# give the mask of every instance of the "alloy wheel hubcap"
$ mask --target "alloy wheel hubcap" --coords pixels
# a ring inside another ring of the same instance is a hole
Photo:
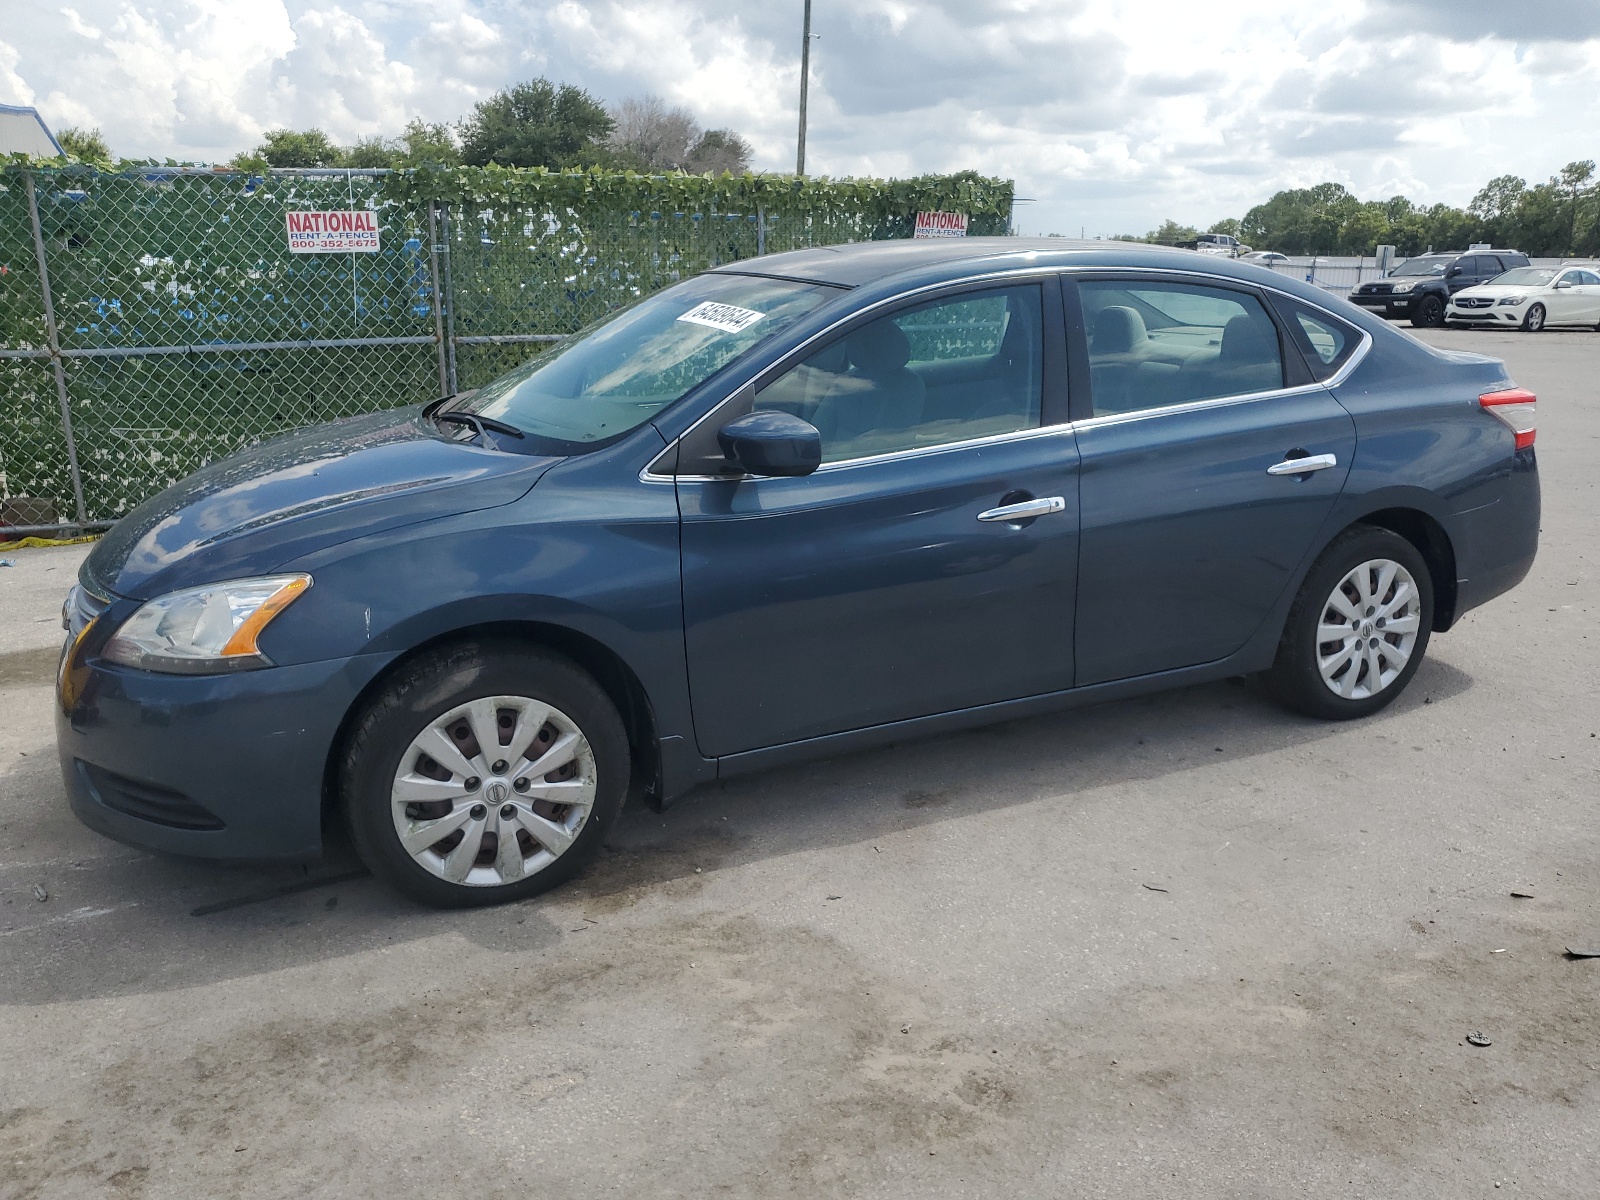
[[[575,722],[557,708],[529,697],[493,696],[470,701],[439,716],[412,740],[401,758],[391,788],[391,814],[402,846],[421,867],[438,877],[462,886],[491,887],[514,883],[545,869],[574,844],[593,808],[596,792],[596,768],[591,745]]]
[[[1323,605],[1316,634],[1317,667],[1324,682],[1340,698],[1356,700],[1371,698],[1391,686],[1409,663],[1420,628],[1420,594],[1414,579],[1404,566],[1391,560],[1373,559],[1356,566],[1337,584]]]

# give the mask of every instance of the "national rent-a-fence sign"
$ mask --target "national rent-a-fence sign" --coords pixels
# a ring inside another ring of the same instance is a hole
[[[370,210],[329,210],[325,211],[289,211],[285,213],[289,251],[295,253],[379,252],[379,230],[376,213]]]
[[[913,235],[914,239],[960,237],[967,237],[968,225],[968,214],[938,211],[932,212],[918,212],[916,216]]]

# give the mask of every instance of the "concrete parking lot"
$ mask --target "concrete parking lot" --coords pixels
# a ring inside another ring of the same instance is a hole
[[[1284,713],[1246,682],[1208,686],[778,771],[696,793],[665,814],[629,810],[598,867],[576,885],[530,903],[470,914],[423,911],[362,878],[193,915],[306,877],[304,869],[228,867],[161,859],[98,838],[64,808],[49,716],[58,606],[81,550],[10,551],[0,594],[0,1197],[587,1196],[1592,1197],[1600,1116],[1600,961],[1569,958],[1567,948],[1600,950],[1600,635],[1599,334],[1438,331],[1429,342],[1501,355],[1538,397],[1545,514],[1541,555],[1527,583],[1437,638],[1407,695],[1374,720],[1330,727]]]

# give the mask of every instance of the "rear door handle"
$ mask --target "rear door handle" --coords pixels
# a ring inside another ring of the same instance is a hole
[[[1062,496],[1038,498],[1001,506],[978,513],[977,520],[985,522],[1014,522],[1065,511],[1066,503]]]
[[[1337,456],[1330,453],[1284,460],[1267,468],[1267,474],[1275,476],[1289,476],[1305,474],[1338,466]]]

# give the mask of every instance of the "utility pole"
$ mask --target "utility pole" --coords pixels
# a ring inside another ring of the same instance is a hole
[[[803,34],[799,102],[799,116],[797,162],[796,172],[797,176],[805,176],[805,164],[807,117],[807,101],[809,66],[809,52],[811,20],[811,0],[804,0]]]

